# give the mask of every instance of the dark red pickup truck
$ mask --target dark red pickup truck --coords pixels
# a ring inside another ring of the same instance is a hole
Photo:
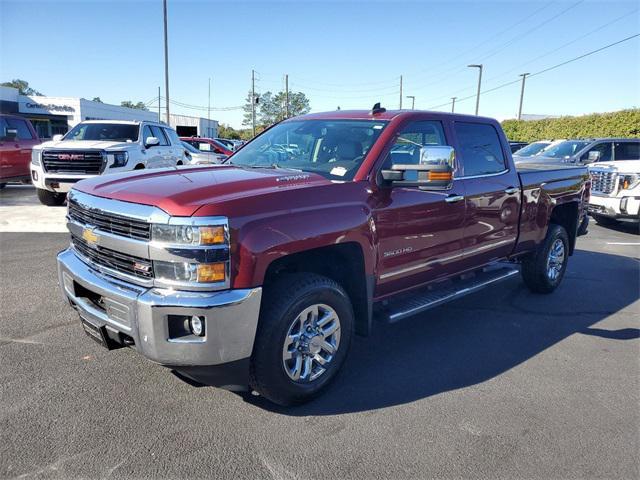
[[[581,166],[528,166],[516,171],[501,125],[489,118],[418,111],[387,111],[377,106],[371,111],[340,111],[293,118],[273,126],[233,155],[225,165],[118,174],[78,182],[69,195],[67,214],[72,246],[58,255],[60,285],[72,306],[79,312],[85,332],[108,349],[128,345],[150,359],[200,381],[232,388],[251,388],[272,401],[285,405],[307,401],[322,392],[344,362],[354,333],[365,335],[371,330],[374,315],[393,322],[521,273],[527,286],[536,293],[551,293],[561,281],[574,248],[590,193],[587,169]]]

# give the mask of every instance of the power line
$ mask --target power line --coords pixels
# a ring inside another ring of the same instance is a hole
[[[568,64],[597,53],[635,38],[640,36],[640,32],[625,38],[599,48],[573,58],[552,66],[528,75],[529,78],[540,75],[547,72]],[[497,86],[487,90],[482,91],[481,94],[486,94],[520,82],[522,80],[518,79]],[[449,102],[434,106],[427,108],[430,110],[440,108],[448,105],[451,103]],[[458,102],[468,100],[477,96],[474,94],[457,100]]]
[[[473,58],[469,57],[469,61],[473,61],[476,63],[480,63],[488,58],[490,58],[524,37],[545,26],[554,20],[565,14],[565,13],[583,3],[586,0],[579,0],[563,10],[539,23],[535,26],[501,44],[483,56],[478,58],[477,55]],[[441,72],[437,77],[445,77],[425,84],[413,89],[416,90],[422,90],[427,87],[448,81],[450,74],[464,71],[467,67],[453,67]]]
[[[532,63],[540,59],[548,56],[593,34],[630,16],[638,12],[638,8],[631,11],[608,22],[588,32],[545,53],[523,63],[515,67],[505,71],[488,79],[489,82],[503,77],[514,71],[519,70],[523,67]],[[456,91],[455,94],[459,94],[474,89],[476,86],[470,86]],[[451,98],[447,95],[443,95],[432,98],[426,102],[447,98]]]

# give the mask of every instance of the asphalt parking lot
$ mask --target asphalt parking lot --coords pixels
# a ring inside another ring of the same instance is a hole
[[[0,478],[302,478],[639,478],[640,470],[640,237],[628,228],[606,229],[592,224],[588,236],[580,239],[563,284],[552,296],[531,295],[518,278],[394,325],[378,324],[373,337],[357,339],[343,371],[325,396],[310,404],[290,409],[276,408],[255,397],[189,384],[127,349],[106,352],[84,334],[76,313],[64,303],[56,283],[55,254],[69,243],[66,234],[59,232],[65,208],[44,208],[32,202],[33,192],[26,187],[9,187],[0,193],[0,283],[2,289],[0,315]],[[25,206],[32,206],[32,216],[24,220]]]

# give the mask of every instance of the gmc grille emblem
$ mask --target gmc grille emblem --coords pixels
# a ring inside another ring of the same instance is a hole
[[[58,154],[58,159],[61,160],[83,160],[84,158],[84,154]]]

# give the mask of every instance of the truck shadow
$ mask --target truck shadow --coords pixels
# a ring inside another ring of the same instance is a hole
[[[259,397],[246,397],[249,402],[280,414],[297,416],[328,415],[367,411],[411,402],[452,390],[463,388],[487,381],[521,364],[574,334],[596,336],[612,341],[618,340],[631,341],[639,339],[638,321],[630,321],[621,329],[592,328],[593,325],[638,300],[640,288],[639,259],[577,250],[570,263],[562,286],[553,295],[537,295],[530,293],[518,278],[393,325],[376,323],[373,335],[367,338],[355,337],[351,353],[335,382],[322,397],[306,405],[290,408],[277,407]]]

